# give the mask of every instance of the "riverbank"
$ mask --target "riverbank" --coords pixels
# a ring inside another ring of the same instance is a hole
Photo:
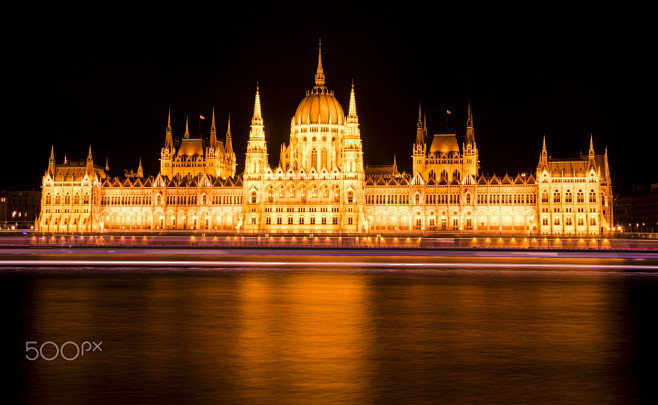
[[[166,235],[148,234],[48,235],[14,233],[0,235],[0,248],[23,247],[69,247],[138,247],[161,248],[263,248],[302,249],[309,248],[348,249],[426,249],[505,250],[608,251],[639,251],[658,252],[658,239],[597,238],[591,237],[488,236],[462,237],[385,236],[379,235],[349,236],[301,235],[288,236],[284,235],[264,235],[256,236],[234,235],[207,235],[202,233]]]

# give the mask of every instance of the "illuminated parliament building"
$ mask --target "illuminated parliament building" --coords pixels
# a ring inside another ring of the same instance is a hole
[[[256,234],[448,234],[602,235],[608,233],[613,223],[611,182],[607,154],[596,154],[591,140],[588,154],[571,159],[555,159],[548,156],[545,140],[535,173],[487,177],[479,172],[479,157],[470,105],[461,149],[455,133],[442,133],[429,136],[419,110],[415,139],[412,149],[413,167],[411,174],[399,173],[397,165],[365,167],[354,85],[351,89],[347,113],[326,85],[320,52],[314,87],[306,93],[291,119],[289,143],[281,145],[279,164],[271,168],[258,86],[256,93],[243,173],[237,173],[229,121],[225,141],[218,139],[213,110],[209,138],[191,138],[187,124],[182,138],[174,139],[170,113],[160,157],[160,172],[155,176],[145,177],[140,163],[137,172],[126,173],[125,178],[112,178],[107,175],[108,167],[95,164],[90,147],[86,161],[56,162],[53,149],[42,182],[41,211],[34,227],[46,233],[92,233],[114,231],[132,232],[179,230]]]

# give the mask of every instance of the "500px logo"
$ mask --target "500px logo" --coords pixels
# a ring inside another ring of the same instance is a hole
[[[60,356],[65,360],[70,361],[74,360],[88,352],[102,351],[102,342],[94,342],[84,341],[79,345],[72,341],[68,341],[62,344],[61,346],[51,341],[44,342],[37,348],[38,342],[34,341],[26,341],[26,359],[32,361],[36,360],[40,358],[50,362]],[[52,349],[48,348],[52,345]]]

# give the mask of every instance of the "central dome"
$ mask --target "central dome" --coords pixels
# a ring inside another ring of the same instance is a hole
[[[325,86],[325,78],[322,66],[321,57],[321,49],[320,49],[318,61],[318,67],[315,76],[315,86],[300,103],[293,118],[293,125],[314,124],[342,124],[344,121],[344,113],[340,103],[335,99],[333,91],[328,90]]]
[[[303,124],[342,124],[344,121],[344,113],[340,104],[334,96],[332,92],[323,87],[317,87],[310,91],[300,103],[296,111],[294,118],[294,124],[298,125]]]

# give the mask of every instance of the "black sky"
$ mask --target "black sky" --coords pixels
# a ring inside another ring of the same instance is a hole
[[[85,158],[90,143],[95,161],[103,165],[108,157],[112,173],[135,170],[141,157],[146,174],[157,174],[169,106],[175,136],[181,138],[188,113],[192,136],[199,136],[199,113],[209,118],[212,106],[216,107],[218,132],[223,136],[229,112],[239,172],[243,166],[256,82],[259,86],[271,165],[277,165],[281,142],[288,142],[290,120],[306,91],[312,87],[317,60],[318,38],[322,38],[323,64],[328,86],[347,110],[350,84],[354,80],[366,164],[390,163],[395,152],[400,168],[410,171],[419,101],[424,107],[430,134],[446,129],[446,109],[452,110],[447,126],[463,137],[468,99],[472,105],[483,173],[530,171],[536,167],[544,133],[550,156],[565,157],[586,153],[591,132],[597,153],[608,147],[614,192],[625,191],[635,184],[657,181],[649,123],[653,107],[641,96],[652,93],[655,82],[645,45],[649,41],[640,25],[622,29],[624,17],[612,11],[557,9],[519,10],[496,8],[474,11],[472,6],[440,6],[432,10],[354,6],[329,11],[324,4],[310,7],[249,6],[220,10],[170,10],[156,16],[143,12],[96,13],[85,18],[63,16],[67,11],[58,10],[57,18],[46,13],[30,21],[30,27],[13,33],[5,49],[10,72],[5,83],[7,131],[0,187],[38,188],[53,144],[57,160]],[[203,136],[208,136],[209,121],[201,124]]]

